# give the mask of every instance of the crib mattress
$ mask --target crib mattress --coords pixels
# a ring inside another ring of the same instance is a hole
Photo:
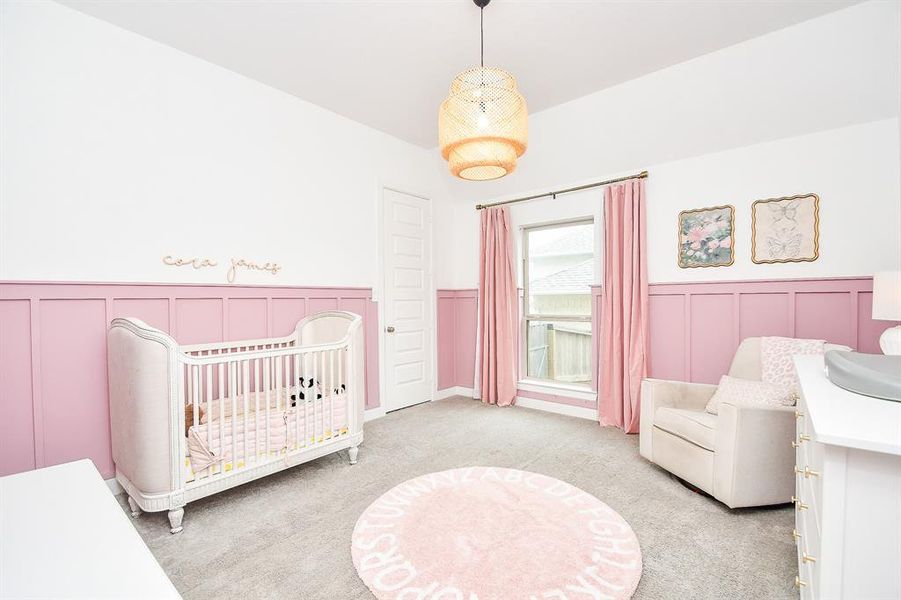
[[[188,457],[186,461],[189,480],[215,473],[243,467],[247,463],[263,461],[302,447],[319,443],[348,432],[348,421],[346,396],[341,394],[286,407],[281,401],[277,407],[271,405],[267,419],[265,405],[261,406],[258,414],[252,404],[246,414],[242,410],[233,416],[227,408],[224,412],[225,418],[204,418],[202,422],[189,428],[186,445]],[[226,399],[226,407],[232,403]]]

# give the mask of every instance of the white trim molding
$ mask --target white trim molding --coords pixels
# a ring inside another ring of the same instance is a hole
[[[516,407],[533,409],[553,413],[574,417],[597,421],[598,417],[596,408],[591,408],[581,407],[531,398],[516,396]]]
[[[438,390],[434,396],[437,401],[456,396],[463,396],[469,398],[475,398],[475,394],[474,389],[461,386],[453,386],[442,390]]]
[[[374,408],[366,410],[365,409],[363,417],[364,419],[364,423],[386,416],[386,410],[384,406],[379,406]]]
[[[524,391],[561,396],[583,401],[593,402],[597,402],[597,393],[586,386],[568,385],[564,383],[560,383],[529,379],[525,379],[518,382],[517,389]]]

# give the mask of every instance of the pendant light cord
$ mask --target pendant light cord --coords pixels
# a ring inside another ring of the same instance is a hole
[[[484,11],[484,7],[480,7],[480,61],[481,67],[484,67],[484,26],[483,21]]]

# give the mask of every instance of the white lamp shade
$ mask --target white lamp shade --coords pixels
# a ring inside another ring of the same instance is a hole
[[[875,274],[873,280],[873,295],[872,318],[876,320],[882,320],[901,321],[901,271],[883,271]]]

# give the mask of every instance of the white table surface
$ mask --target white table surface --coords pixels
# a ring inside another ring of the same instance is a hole
[[[866,396],[846,390],[832,383],[827,377],[823,355],[795,356],[794,360],[805,399],[809,407],[811,422],[820,442],[846,447],[901,456],[901,403]]]
[[[74,462],[0,478],[0,598],[8,599],[31,598],[133,598],[176,599],[180,596],[114,497],[91,461],[82,460]]]

